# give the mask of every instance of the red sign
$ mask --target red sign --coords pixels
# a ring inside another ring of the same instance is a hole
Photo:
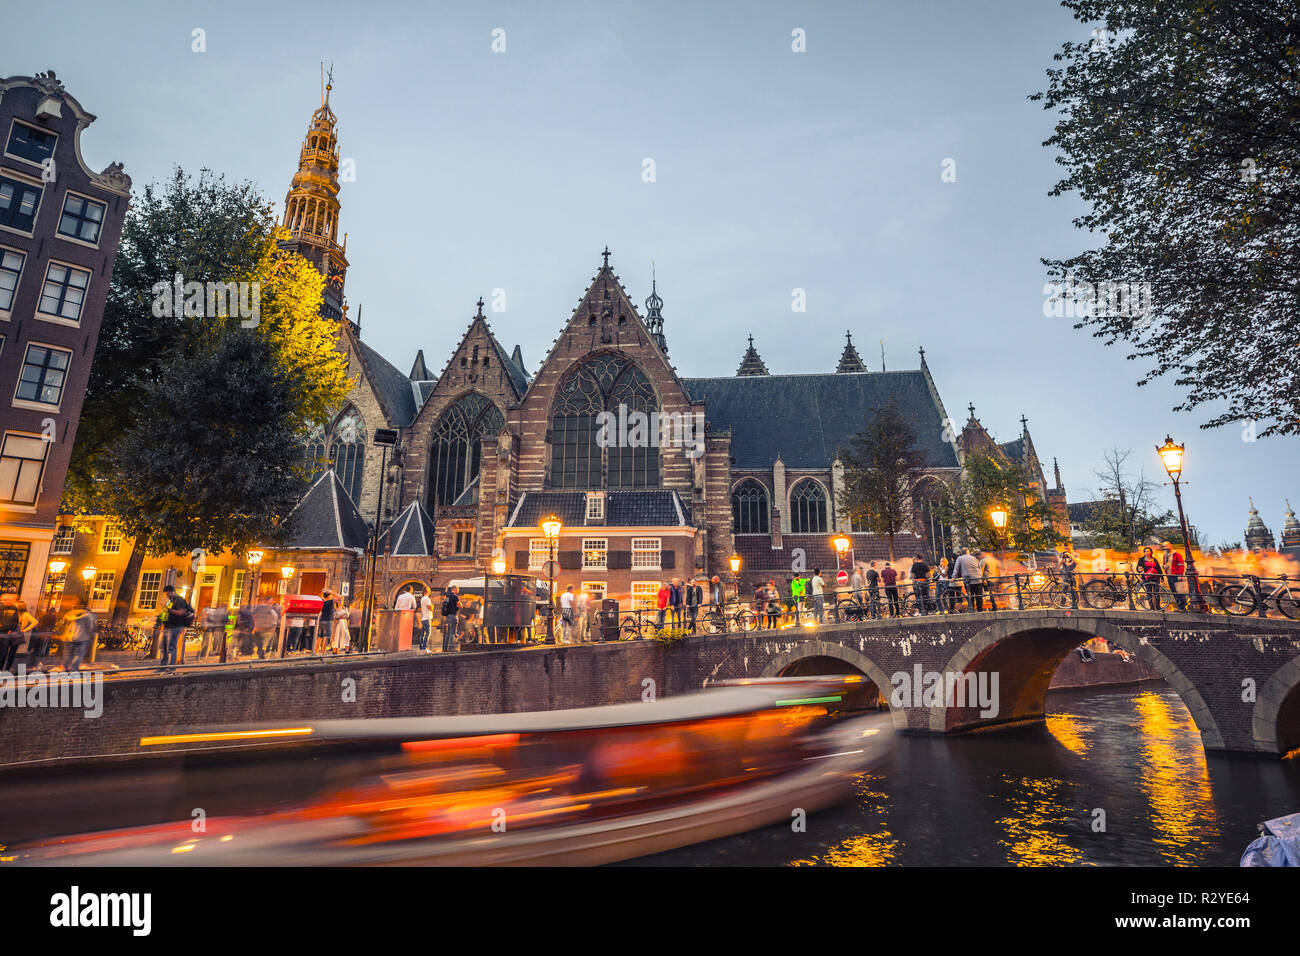
[[[837,574],[837,585],[845,585],[848,581],[848,572],[842,569]]]
[[[283,610],[285,614],[313,615],[321,613],[323,601],[319,596],[312,595],[293,594],[283,596]]]

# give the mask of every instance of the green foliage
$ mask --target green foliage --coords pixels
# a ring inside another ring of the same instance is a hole
[[[912,522],[912,502],[911,489],[922,473],[924,454],[916,446],[916,433],[891,400],[879,409],[863,431],[851,439],[850,448],[839,452],[844,465],[845,507],[857,526],[888,537],[890,559],[894,559],[894,538],[897,533],[911,529]]]
[[[1148,368],[1138,384],[1171,374],[1186,396],[1176,411],[1211,405],[1206,428],[1247,420],[1262,423],[1258,435],[1300,433],[1300,380],[1293,360],[1300,338],[1295,316],[1300,283],[1300,48],[1296,5],[1276,0],[1160,0],[1063,0],[1076,19],[1104,31],[1065,45],[1055,59],[1064,66],[1048,70],[1049,90],[1030,97],[1061,116],[1045,145],[1057,149],[1067,173],[1051,192],[1057,196],[1074,190],[1091,208],[1074,225],[1104,237],[1104,245],[1069,258],[1043,260],[1055,277],[1073,276],[1076,281],[1150,283],[1150,315],[1092,315],[1075,324],[1111,344],[1123,341]]]
[[[1096,546],[1126,552],[1140,549],[1156,532],[1157,528],[1174,521],[1174,513],[1168,509],[1157,511],[1155,501],[1159,486],[1146,478],[1143,470],[1133,477],[1126,468],[1131,451],[1113,448],[1105,453],[1105,466],[1094,473],[1099,480],[1098,501],[1092,503],[1082,525]]]
[[[964,471],[954,486],[949,486],[936,505],[936,514],[953,528],[958,538],[974,549],[987,550],[1046,550],[1054,547],[1064,539],[1054,528],[1054,513],[1031,486],[1033,480],[1027,467],[1016,460],[1003,464],[986,454],[967,454]],[[989,514],[996,505],[1008,510],[1007,528],[1002,531],[995,529]]]
[[[102,487],[99,493],[106,513],[116,516],[128,534],[138,538],[137,545],[153,555],[187,553],[196,546],[214,554],[226,550],[241,552],[259,543],[273,543],[285,529],[279,518],[290,513],[306,484],[299,471],[300,447],[294,421],[293,390],[269,340],[252,330],[235,329],[218,336],[197,333],[185,337],[159,378],[139,385],[139,405],[127,430],[101,460]]]
[[[682,628],[663,628],[655,631],[652,635],[651,639],[661,644],[670,645],[685,638],[692,636],[689,630]]]

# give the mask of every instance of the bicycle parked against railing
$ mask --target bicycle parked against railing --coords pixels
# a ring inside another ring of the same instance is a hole
[[[1165,579],[1163,575],[1158,578],[1148,579],[1139,575],[1106,571],[1101,576],[1087,582],[1081,590],[1085,602],[1090,609],[1108,610],[1131,601],[1134,609],[1161,611],[1177,606],[1175,596],[1164,583]]]
[[[1271,607],[1287,618],[1296,619],[1300,616],[1300,597],[1291,591],[1287,575],[1281,575],[1278,584],[1265,594],[1260,578],[1247,574],[1245,582],[1231,582],[1221,585],[1215,594],[1216,601],[1225,613],[1233,615],[1247,615],[1257,613],[1262,606],[1266,611]]]
[[[728,602],[722,605],[713,604],[707,606],[699,620],[699,626],[706,634],[715,634],[733,631],[752,631],[758,626],[757,618],[751,610],[738,602]]]

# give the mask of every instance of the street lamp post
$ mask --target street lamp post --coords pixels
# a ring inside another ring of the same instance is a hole
[[[52,609],[52,598],[54,586],[53,576],[63,575],[67,567],[67,561],[55,558],[49,562],[45,588],[46,610]]]
[[[558,516],[552,514],[542,520],[541,527],[548,544],[548,554],[547,571],[549,584],[548,589],[548,609],[546,631],[546,643],[551,645],[555,643],[554,632],[555,588],[556,553],[562,523]]]
[[[86,608],[89,612],[92,601],[93,582],[98,570],[94,565],[87,565],[82,569],[81,574],[86,585]],[[97,636],[92,635],[88,657],[88,661],[92,662],[96,660]]]
[[[1171,436],[1167,435],[1165,444],[1156,448],[1165,468],[1173,483],[1178,510],[1181,530],[1184,542],[1185,569],[1192,598],[1192,606],[1198,611],[1205,611],[1207,608],[1199,590],[1199,582],[1190,545],[1190,535],[1181,498],[1180,483],[1185,446],[1174,443]]]

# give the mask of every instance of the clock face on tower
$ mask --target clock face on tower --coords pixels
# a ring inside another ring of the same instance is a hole
[[[328,279],[327,280],[328,284],[336,288],[341,288],[344,280],[343,269],[332,261],[329,265]]]

